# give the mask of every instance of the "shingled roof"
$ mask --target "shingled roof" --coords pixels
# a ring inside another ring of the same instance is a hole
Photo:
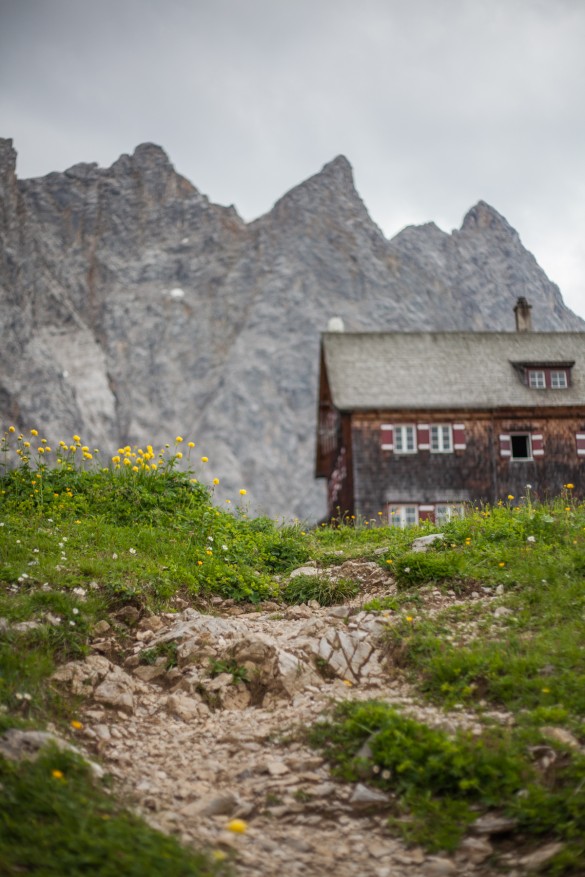
[[[360,333],[330,332],[323,334],[323,351],[333,403],[340,411],[382,409],[478,409],[585,405],[585,333],[496,332],[422,332]],[[529,388],[523,381],[521,366],[562,367],[572,366],[571,386],[561,390]]]

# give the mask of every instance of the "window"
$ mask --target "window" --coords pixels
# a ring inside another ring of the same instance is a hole
[[[453,451],[452,432],[450,425],[432,425],[430,429],[430,446],[431,452],[438,453],[447,453]]]
[[[527,367],[525,373],[525,380],[529,387],[533,389],[568,389],[569,383],[570,367]]]
[[[455,518],[460,518],[464,516],[464,506],[461,504],[437,504],[435,508],[435,522],[439,525],[444,524]]]
[[[395,453],[416,453],[417,449],[416,440],[416,430],[414,425],[400,425],[398,426],[394,426],[394,449]]]
[[[511,459],[516,460],[528,460],[532,459],[531,437],[529,433],[522,434],[513,434],[510,436],[511,452]]]
[[[403,528],[407,526],[417,525],[418,521],[418,509],[416,505],[395,505],[389,507],[389,520],[390,526]]]

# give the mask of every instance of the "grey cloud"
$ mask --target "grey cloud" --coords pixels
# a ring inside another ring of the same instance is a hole
[[[42,174],[83,160],[108,164],[146,139],[162,144],[180,172],[214,200],[235,205],[247,220],[265,212],[288,188],[313,173],[337,154],[345,153],[354,166],[357,185],[374,219],[389,236],[408,223],[433,220],[446,229],[458,226],[465,211],[481,198],[490,202],[514,224],[574,308],[585,315],[585,266],[580,255],[585,226],[578,181],[584,179],[585,6],[578,0],[411,0],[328,0],[276,3],[272,0],[103,0],[98,4],[76,0],[6,0],[0,10],[0,112],[4,136],[14,136],[21,176]]]

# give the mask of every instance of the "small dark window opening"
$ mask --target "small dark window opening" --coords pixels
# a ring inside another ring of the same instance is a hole
[[[511,459],[531,459],[530,437],[528,434],[511,435]]]

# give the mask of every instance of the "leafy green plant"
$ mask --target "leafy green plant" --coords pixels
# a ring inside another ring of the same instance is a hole
[[[238,664],[235,660],[231,660],[211,659],[209,663],[209,675],[214,678],[224,673],[228,673],[232,675],[233,684],[237,684],[240,682],[249,682],[248,672],[246,667]]]
[[[178,644],[173,640],[168,642],[160,643],[152,648],[143,650],[139,655],[140,663],[150,665],[154,665],[160,657],[166,658],[166,668],[167,670],[177,666],[178,659],[177,654]]]

